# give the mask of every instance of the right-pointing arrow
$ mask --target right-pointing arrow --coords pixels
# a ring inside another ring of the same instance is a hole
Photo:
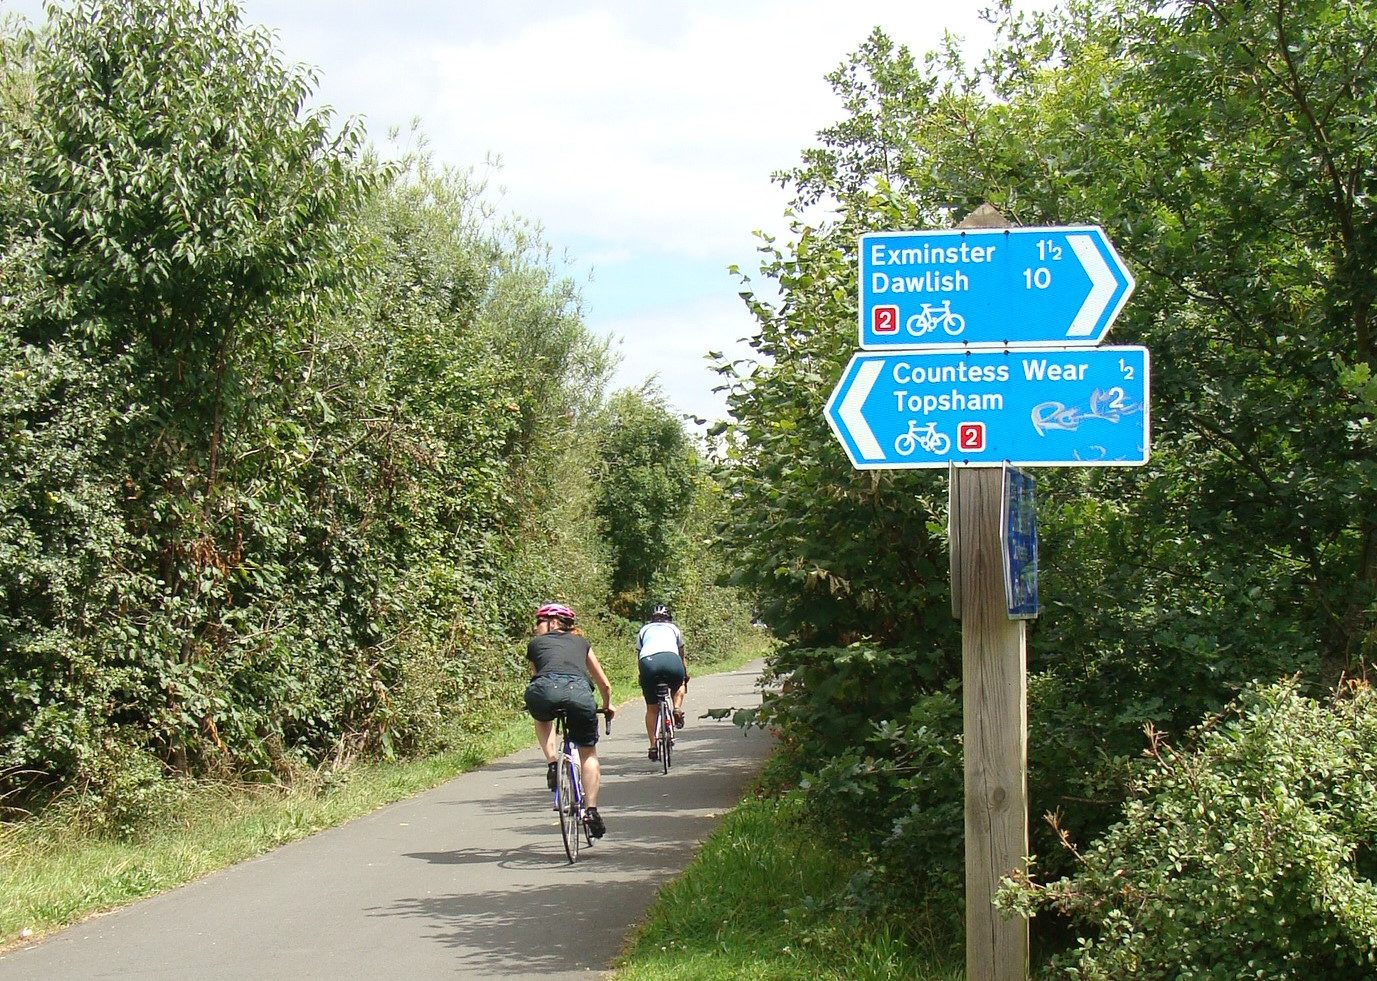
[[[1092,288],[1067,332],[1067,338],[1089,336],[1096,330],[1100,317],[1112,299],[1118,287],[1118,283],[1113,273],[1098,251],[1092,237],[1088,235],[1068,235],[1067,240],[1078,257],[1091,281]]]
[[[860,366],[855,379],[839,407],[838,415],[854,441],[862,457],[867,460],[883,460],[886,456],[861,412],[864,403],[884,367],[880,360],[863,362]]]

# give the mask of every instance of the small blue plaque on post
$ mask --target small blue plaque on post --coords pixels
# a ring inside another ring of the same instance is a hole
[[[1038,617],[1036,503],[1034,477],[1012,466],[1004,466],[1004,472],[1000,528],[1008,615],[1010,619],[1031,619]]]

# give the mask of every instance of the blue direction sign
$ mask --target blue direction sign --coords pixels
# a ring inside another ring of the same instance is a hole
[[[899,469],[945,467],[947,463],[1038,466],[1128,466],[1145,464],[1149,454],[1149,353],[1145,347],[1082,348],[858,353],[852,358],[826,406],[825,415],[856,469]]]
[[[1098,226],[1041,227],[868,233],[860,237],[860,347],[869,350],[906,348],[961,349],[972,347],[1098,345],[1133,291],[1135,280]]]

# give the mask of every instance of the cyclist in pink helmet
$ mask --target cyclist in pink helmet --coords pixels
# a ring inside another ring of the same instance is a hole
[[[594,683],[600,692],[604,711],[610,721],[616,711],[610,706],[611,692],[610,684],[587,639],[573,628],[577,616],[567,605],[547,602],[537,610],[534,635],[528,644],[527,653],[532,679],[525,692],[525,704],[535,723],[536,736],[547,763],[547,785],[553,790],[557,777],[557,751],[553,721],[558,710],[563,709],[571,741],[578,746],[590,835],[602,838],[606,828],[597,808],[600,772],[596,749],[598,737],[597,712],[593,696]]]

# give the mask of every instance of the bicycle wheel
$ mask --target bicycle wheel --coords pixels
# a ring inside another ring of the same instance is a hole
[[[668,774],[671,762],[673,721],[667,702],[661,700],[659,714],[657,741],[663,774]]]
[[[565,851],[570,863],[574,863],[577,859],[580,846],[581,820],[581,809],[574,770],[574,763],[567,755],[560,760],[558,783],[558,795],[562,838]]]

